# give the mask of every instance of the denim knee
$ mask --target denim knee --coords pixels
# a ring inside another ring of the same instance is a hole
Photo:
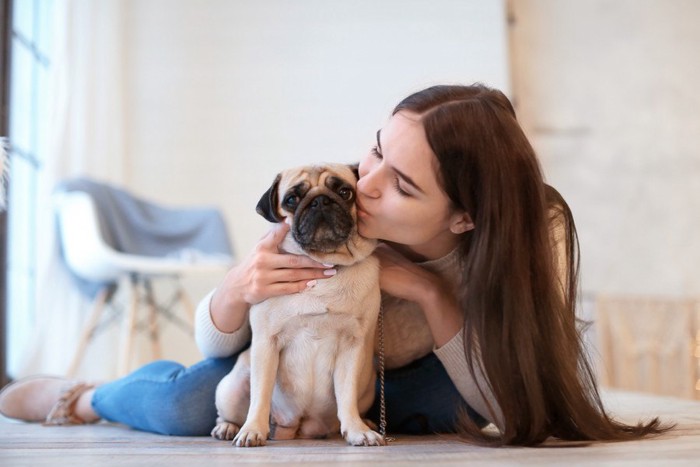
[[[235,357],[220,359],[207,359],[187,369],[176,362],[158,361],[147,365],[125,377],[97,388],[92,403],[94,409],[103,419],[124,424],[139,430],[169,435],[195,436],[208,434],[215,424],[216,415],[215,400],[215,390],[218,383],[231,369],[235,361]]]
[[[216,423],[217,412],[215,405],[215,392],[216,384],[208,384],[204,383],[197,388],[190,388],[186,391],[166,391],[156,401],[152,401],[156,406],[147,410],[146,424],[141,426],[141,429],[167,435],[182,436],[208,436]]]

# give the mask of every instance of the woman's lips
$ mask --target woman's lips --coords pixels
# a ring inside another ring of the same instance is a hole
[[[366,218],[370,217],[370,214],[366,211],[363,208],[361,204],[358,199],[357,205],[356,203],[357,213],[358,217],[362,218]]]

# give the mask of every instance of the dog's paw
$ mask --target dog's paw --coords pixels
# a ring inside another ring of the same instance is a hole
[[[256,447],[265,445],[268,435],[268,431],[252,426],[248,426],[245,423],[233,440],[233,444],[239,447]]]
[[[237,433],[239,432],[240,428],[239,426],[233,423],[224,421],[219,421],[211,432],[211,436],[217,439],[222,440],[233,440]]]
[[[386,445],[385,439],[378,433],[365,425],[364,428],[360,427],[357,429],[350,429],[343,431],[343,437],[350,445],[357,446],[382,446]]]
[[[362,418],[363,422],[372,430],[377,431],[379,431],[379,427],[378,426],[375,422],[370,419],[366,418]]]

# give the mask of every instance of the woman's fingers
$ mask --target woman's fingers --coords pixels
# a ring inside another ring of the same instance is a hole
[[[258,251],[265,256],[261,259],[265,266],[272,269],[293,268],[328,268],[333,265],[325,265],[314,260],[306,256],[283,253],[279,253],[279,246],[289,230],[289,226],[284,223],[280,223],[274,225],[266,235],[261,240],[257,246]]]
[[[245,300],[252,305],[273,296],[297,293],[313,286],[315,281],[333,276],[336,272],[333,265],[324,265],[306,256],[279,252],[279,246],[283,241],[289,230],[289,225],[282,223],[273,226],[267,234],[259,241],[246,266]]]
[[[288,295],[298,293],[315,286],[316,282],[314,279],[310,281],[290,282],[282,282],[274,284],[270,286],[270,290],[271,296],[275,296]]]
[[[265,264],[260,266],[256,275],[257,288],[264,292],[264,294],[277,295],[281,289],[293,293],[303,290],[306,283],[313,280],[326,279],[336,274],[336,270],[331,266],[325,266],[306,257],[295,255],[285,255],[271,254],[260,260]]]
[[[336,270],[331,268],[327,269],[311,268],[303,268],[299,269],[280,269],[269,272],[269,282],[273,284],[281,282],[295,282],[308,281],[316,279],[323,279],[335,275]]]
[[[333,265],[325,265],[305,256],[290,254],[274,254],[265,259],[268,263],[268,266],[272,269],[304,269],[308,268],[321,269],[333,268]]]
[[[263,238],[258,242],[257,247],[259,250],[278,251],[278,248],[284,239],[290,227],[285,223],[278,223],[273,225],[273,226]]]
[[[319,279],[329,277],[323,275],[321,270],[299,269],[293,270],[288,269],[269,272],[263,277],[259,277],[253,282],[249,288],[251,295],[254,299],[253,304],[271,297],[276,296],[292,294],[300,292],[315,285]]]

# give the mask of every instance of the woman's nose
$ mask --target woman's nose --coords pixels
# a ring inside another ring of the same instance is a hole
[[[361,194],[368,197],[373,198],[378,198],[380,195],[376,182],[373,171],[369,171],[358,180],[357,185],[357,191]]]

